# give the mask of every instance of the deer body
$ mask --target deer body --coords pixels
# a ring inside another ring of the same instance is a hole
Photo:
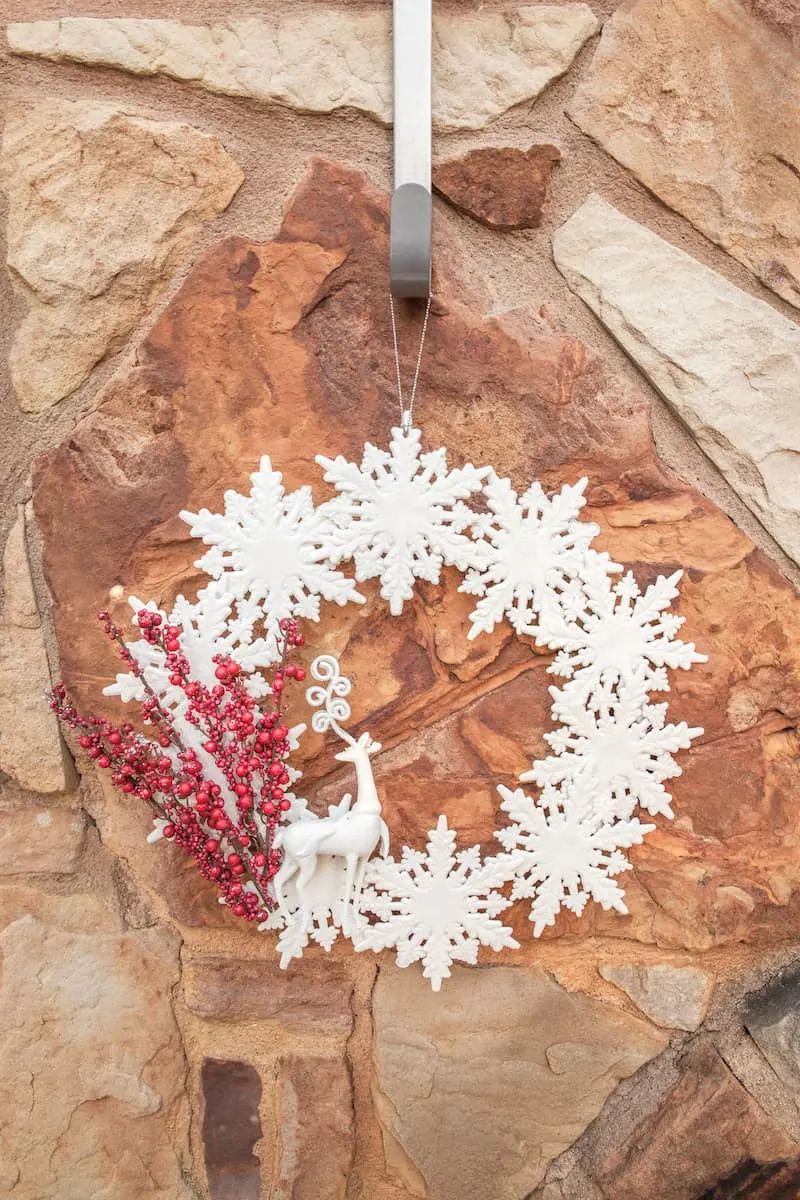
[[[344,797],[346,812],[323,819],[302,819],[280,831],[274,843],[283,849],[284,860],[274,880],[275,893],[279,908],[288,923],[291,919],[283,889],[286,883],[296,876],[296,887],[300,905],[301,920],[306,929],[311,919],[307,890],[316,870],[318,856],[341,857],[346,861],[343,927],[345,934],[351,933],[353,911],[357,908],[368,860],[381,840],[384,855],[388,850],[389,834],[381,815],[381,808],[369,759],[382,748],[366,733],[335,756],[337,760],[353,762],[356,770],[357,796],[355,804],[349,808],[350,795]]]

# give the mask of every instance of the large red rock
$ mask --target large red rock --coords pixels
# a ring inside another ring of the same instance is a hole
[[[676,822],[665,822],[631,855],[636,869],[625,878],[631,916],[621,917],[590,906],[580,921],[564,915],[549,936],[603,933],[684,948],[790,936],[800,928],[800,836],[794,807],[800,781],[795,724],[800,707],[800,603],[792,587],[725,515],[662,467],[654,453],[645,398],[613,377],[602,361],[577,340],[531,326],[517,315],[485,320],[482,293],[443,273],[438,277],[417,410],[428,446],[448,445],[451,461],[491,463],[519,487],[538,477],[551,490],[586,473],[590,480],[586,517],[601,525],[600,544],[645,582],[680,565],[685,571],[678,608],[687,618],[683,633],[709,655],[709,664],[673,674],[670,715],[705,727],[705,736],[680,758],[686,773],[674,783]],[[36,505],[64,672],[82,704],[99,705],[99,690],[117,665],[91,620],[114,584],[167,604],[180,589],[191,596],[202,578],[192,565],[200,550],[177,515],[180,508],[220,510],[225,488],[244,490],[261,454],[268,451],[290,488],[313,481],[318,499],[328,494],[312,458],[319,452],[358,457],[365,438],[384,443],[396,412],[387,292],[387,203],[359,174],[319,162],[289,206],[279,238],[264,245],[233,238],[211,249],[196,266],[142,346],[134,370],[110,383],[99,406],[36,470]],[[392,619],[370,584],[366,606],[328,607],[309,637],[309,655],[331,649],[354,680],[354,719],[367,725],[386,748],[375,764],[393,837],[421,846],[439,811],[445,811],[467,840],[488,841],[499,820],[495,783],[509,782],[545,748],[541,734],[549,727],[548,660],[503,628],[472,643],[465,640],[469,598],[457,594],[458,577],[450,572],[439,589],[422,584],[401,617]],[[307,793],[315,803],[340,794],[349,778],[314,736],[304,749]],[[458,245],[441,245],[437,261],[460,270]],[[536,955],[523,911],[514,918],[525,939],[523,954]],[[403,346],[414,344],[419,324],[402,320]],[[103,809],[106,825],[115,821],[116,801]]]

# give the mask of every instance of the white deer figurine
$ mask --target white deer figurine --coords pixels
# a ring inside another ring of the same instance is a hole
[[[319,856],[344,858],[346,866],[343,900],[342,930],[347,937],[352,933],[368,861],[380,841],[385,856],[389,847],[389,831],[381,815],[381,807],[369,759],[382,748],[366,731],[357,740],[340,727],[336,718],[347,719],[349,707],[340,697],[349,692],[349,681],[338,674],[338,663],[329,656],[323,656],[311,665],[316,678],[330,680],[328,688],[308,689],[310,703],[325,704],[325,711],[316,714],[312,724],[320,733],[331,727],[348,746],[335,755],[337,761],[354,763],[357,780],[357,800],[350,808],[351,795],[344,796],[339,812],[326,818],[304,817],[278,831],[274,844],[283,850],[283,862],[273,881],[275,896],[281,913],[288,924],[298,918],[290,913],[284,889],[289,880],[294,878],[299,904],[299,919],[305,932],[309,932],[313,917],[307,892],[317,869]]]

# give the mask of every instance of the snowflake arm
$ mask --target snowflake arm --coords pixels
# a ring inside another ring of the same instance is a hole
[[[463,502],[480,489],[488,468],[478,469],[469,464],[448,471],[444,448],[421,454],[420,431],[412,428],[405,436],[400,428],[393,428],[389,453],[367,442],[360,467],[340,456],[333,460],[319,454],[316,460],[325,471],[325,480],[335,486],[339,494],[330,504],[332,557],[335,562],[354,559],[357,581],[380,578],[382,597],[389,602],[391,614],[400,615],[405,602],[412,597],[415,578],[437,583],[443,565],[454,565],[463,571],[478,561],[478,551],[470,533],[476,514]]]
[[[497,890],[511,877],[507,855],[482,860],[478,846],[457,852],[455,832],[448,829],[446,817],[440,815],[436,828],[430,831],[426,853],[405,847],[399,863],[391,857],[370,862],[360,908],[378,919],[375,924],[363,926],[356,948],[377,950],[394,947],[401,968],[420,961],[434,991],[440,991],[442,980],[450,976],[450,965],[455,961],[475,964],[480,944],[496,950],[519,947],[510,930],[496,918],[511,902]]]

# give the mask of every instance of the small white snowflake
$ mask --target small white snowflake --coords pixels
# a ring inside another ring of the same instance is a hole
[[[368,868],[367,882],[362,894],[361,911],[375,915],[378,923],[363,927],[355,949],[380,950],[396,946],[398,966],[404,967],[421,960],[424,976],[430,980],[434,991],[440,990],[442,980],[450,976],[450,963],[457,961],[475,964],[479,946],[486,945],[497,951],[503,948],[519,948],[510,929],[495,918],[509,906],[510,901],[496,890],[510,879],[509,864],[502,855],[483,860],[478,846],[457,852],[455,831],[449,830],[444,814],[430,833],[426,853],[405,847],[398,863],[391,857],[371,861]]]
[[[488,468],[479,469],[469,464],[448,471],[444,448],[421,454],[420,431],[412,427],[406,436],[399,427],[392,430],[390,453],[367,442],[360,467],[339,455],[335,460],[319,455],[315,461],[325,469],[325,478],[341,494],[328,506],[335,526],[332,539],[334,561],[354,560],[358,582],[379,577],[382,597],[388,601],[392,615],[400,615],[405,601],[412,597],[415,577],[437,584],[443,565],[454,565],[463,571],[477,561],[475,544],[468,534],[476,515],[463,501],[480,490]]]
[[[481,597],[469,618],[472,623],[469,638],[491,631],[506,615],[517,633],[537,636],[539,615],[559,603],[560,593],[570,580],[583,578],[590,558],[605,571],[617,568],[604,556],[589,549],[590,543],[599,531],[597,526],[576,519],[585,502],[583,494],[588,480],[582,479],[574,486],[567,485],[549,499],[536,481],[519,497],[508,480],[491,473],[483,488],[490,512],[479,517],[475,525],[483,540],[479,544],[481,559],[478,566],[468,572],[460,590]]]
[[[261,621],[274,659],[278,658],[275,643],[280,619],[289,616],[319,620],[320,597],[344,606],[349,601],[364,602],[353,582],[331,566],[330,523],[327,506],[314,507],[310,488],[306,486],[288,494],[284,492],[281,473],[273,470],[268,456],[263,456],[258,470],[251,475],[252,487],[249,497],[230,490],[224,494],[225,514],[213,514],[205,508],[196,514],[184,511],[179,515],[191,526],[191,533],[212,547],[195,565],[220,582],[231,605],[237,605],[238,636],[245,639],[255,623]]]
[[[519,776],[521,782],[535,781],[541,788],[565,786],[572,797],[580,796],[594,814],[605,819],[628,819],[638,804],[652,815],[674,816],[664,781],[682,774],[672,754],[690,746],[692,739],[702,734],[701,728],[690,728],[685,722],[666,724],[667,704],[650,705],[642,668],[637,675],[622,679],[615,689],[604,685],[588,698],[576,690],[549,688],[553,700],[552,715],[562,726],[544,735],[555,754],[534,764],[533,769]]]
[[[540,639],[548,648],[559,651],[548,671],[575,681],[569,686],[586,694],[603,682],[614,683],[621,679],[634,679],[644,667],[647,690],[668,690],[667,668],[690,668],[692,664],[707,661],[706,656],[696,652],[693,644],[676,640],[675,635],[686,618],[664,611],[678,594],[677,584],[683,572],[679,571],[668,577],[660,576],[641,594],[633,575],[628,573],[614,585],[604,571],[591,571],[582,586],[570,588],[558,611],[552,612]]]
[[[511,818],[511,825],[497,832],[497,838],[509,853],[514,876],[512,899],[533,898],[529,920],[534,921],[534,936],[539,937],[546,926],[552,925],[562,906],[580,916],[590,898],[599,902],[604,909],[614,908],[621,913],[627,913],[622,890],[612,878],[631,867],[622,850],[640,842],[655,826],[642,824],[636,819],[622,821],[607,820],[595,814],[578,799],[555,789],[547,789],[535,803],[522,789],[511,790],[501,785],[498,790],[503,797],[501,807]]]

